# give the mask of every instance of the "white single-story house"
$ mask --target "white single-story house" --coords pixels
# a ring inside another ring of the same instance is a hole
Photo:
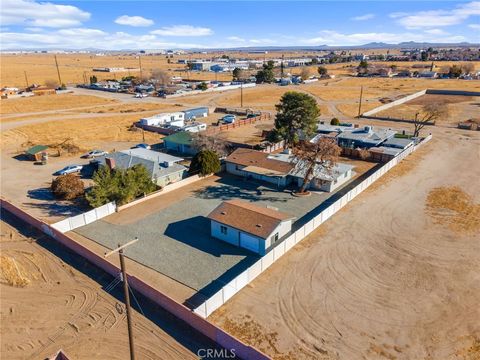
[[[258,206],[248,202],[237,200],[232,200],[223,202],[207,216],[211,221],[211,236],[236,246],[244,248],[260,255],[264,255],[276,242],[291,231],[292,222],[294,217],[288,214],[270,208]]]
[[[300,187],[303,181],[305,170],[301,163],[295,163],[294,156],[288,153],[270,154],[250,149],[243,149],[241,148],[236,150],[225,159],[226,167],[226,172],[236,175],[269,183],[274,185],[278,188],[283,188],[294,183]],[[318,165],[315,170],[315,175],[307,189],[331,192],[351,179],[353,174],[353,166],[341,163],[337,163],[330,172],[321,169]]]
[[[184,126],[185,114],[184,112],[174,112],[172,113],[162,113],[154,115],[150,117],[140,119],[140,125],[159,126],[167,124],[177,126]]]

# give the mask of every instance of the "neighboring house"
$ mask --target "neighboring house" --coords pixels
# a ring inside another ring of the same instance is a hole
[[[423,78],[437,78],[438,76],[437,72],[431,71],[423,71],[425,72],[420,72],[418,75],[418,77]]]
[[[35,145],[27,150],[25,153],[29,160],[34,161],[38,161],[42,160],[43,153],[48,149],[48,146],[40,145]]]
[[[19,89],[14,87],[5,87],[1,89],[1,96],[7,96],[7,97],[11,95],[16,95],[19,91]]]
[[[414,140],[413,140],[409,138],[399,138],[393,137],[388,139],[388,140],[381,144],[383,147],[394,148],[403,150],[408,148],[409,147],[414,145]]]
[[[162,113],[154,115],[150,117],[140,119],[140,124],[142,125],[155,126],[159,126],[168,124],[174,126],[180,126],[180,127],[184,126],[185,114],[184,112],[175,112],[171,113]]]
[[[232,200],[223,202],[207,216],[211,221],[211,236],[236,246],[244,248],[260,255],[265,255],[268,249],[274,246],[276,242],[291,231],[293,216],[270,208],[254,205],[250,203],[238,200]]]
[[[396,131],[388,129],[376,129],[372,126],[366,126],[362,128],[355,128],[350,131],[344,131],[338,134],[336,138],[339,146],[346,148],[368,148],[380,145],[380,144],[389,139],[395,137]]]
[[[185,120],[189,120],[196,119],[202,117],[207,117],[209,113],[209,108],[207,107],[199,107],[197,108],[188,109],[184,111],[183,111],[185,119]]]
[[[135,87],[135,92],[137,92],[144,93],[142,92],[150,93],[155,91],[155,87],[152,85],[146,85],[140,84]]]
[[[287,153],[275,154],[270,154],[248,149],[241,148],[236,150],[229,156],[225,160],[227,172],[236,175],[269,183],[274,185],[278,188],[283,188],[291,184],[302,185],[305,172],[305,168],[301,162],[295,163],[295,159],[293,155]],[[319,166],[316,167],[315,175],[308,187],[310,189],[331,192],[351,179],[353,172],[353,166],[341,163],[337,163],[329,174]]]
[[[294,165],[287,162],[269,158],[269,154],[250,149],[240,148],[237,149],[225,159],[226,167],[226,171],[229,173],[240,176],[270,183],[280,188],[285,187],[291,183],[291,179],[287,177],[293,169]]]
[[[189,63],[189,65],[190,69],[194,71],[205,71],[210,70],[210,67],[215,64],[209,61],[197,61]]]
[[[35,96],[52,95],[56,94],[56,89],[52,88],[42,87],[38,87],[32,90],[32,91]]]
[[[183,159],[155,151],[140,148],[136,148],[112,153],[97,159],[96,162],[101,166],[108,166],[112,169],[116,168],[123,169],[127,169],[136,165],[144,165],[151,177],[152,181],[159,186],[163,187],[171,183],[173,183],[183,179],[187,172],[187,168],[184,166],[177,163],[184,160]]]
[[[168,150],[174,151],[180,153],[194,155],[198,152],[192,145],[192,136],[191,132],[187,131],[182,131],[163,138],[164,147]]]

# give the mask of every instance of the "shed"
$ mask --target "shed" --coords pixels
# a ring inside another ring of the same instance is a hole
[[[185,120],[190,120],[196,118],[203,117],[207,117],[209,113],[209,108],[207,107],[199,107],[197,108],[188,109],[184,111],[183,111],[185,115]]]
[[[251,203],[239,200],[231,200],[223,202],[212,211],[208,216],[211,221],[211,236],[236,246],[244,248],[260,255],[264,255],[268,249],[273,247],[277,241],[290,232],[294,217],[290,215],[271,208],[258,206]]]
[[[25,155],[30,159],[28,160],[36,161],[40,161],[42,158],[42,153],[46,151],[48,148],[48,146],[42,145],[36,145],[26,150]]]

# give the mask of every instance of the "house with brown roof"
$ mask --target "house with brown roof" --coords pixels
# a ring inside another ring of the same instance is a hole
[[[225,160],[227,172],[236,175],[241,176],[247,179],[257,180],[273,184],[278,188],[283,188],[291,184],[295,184],[299,187],[302,185],[306,170],[301,161],[295,161],[295,156],[290,153],[270,154],[250,149],[243,149],[241,148],[236,150],[229,156]],[[316,165],[314,171],[314,177],[311,181],[308,187],[309,189],[329,192],[333,191],[344,184],[352,178],[353,172],[353,166],[337,162],[330,172],[328,172],[320,166]]]
[[[207,216],[211,221],[211,236],[236,246],[244,248],[261,255],[265,254],[267,250],[274,246],[278,240],[291,231],[292,222],[295,217],[271,208],[258,206],[248,202],[237,200],[232,200],[223,202]]]
[[[251,179],[259,180],[273,184],[280,188],[286,186],[290,183],[288,176],[294,167],[294,165],[287,162],[269,158],[268,153],[257,151],[251,149],[239,148],[226,158],[226,171],[229,173]]]

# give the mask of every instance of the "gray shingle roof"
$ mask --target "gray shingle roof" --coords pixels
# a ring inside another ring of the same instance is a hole
[[[151,176],[152,180],[164,177],[178,172],[187,170],[188,169],[184,166],[173,162],[167,167],[163,165],[163,162],[168,160],[160,161],[149,158],[144,158],[137,155],[129,154],[128,151],[117,152],[98,158],[99,163],[102,165],[106,165],[106,157],[114,159],[116,168],[125,169],[129,168],[135,165],[144,165]],[[171,158],[182,160],[181,158],[177,158],[166,154],[159,153],[157,154],[165,155]]]

